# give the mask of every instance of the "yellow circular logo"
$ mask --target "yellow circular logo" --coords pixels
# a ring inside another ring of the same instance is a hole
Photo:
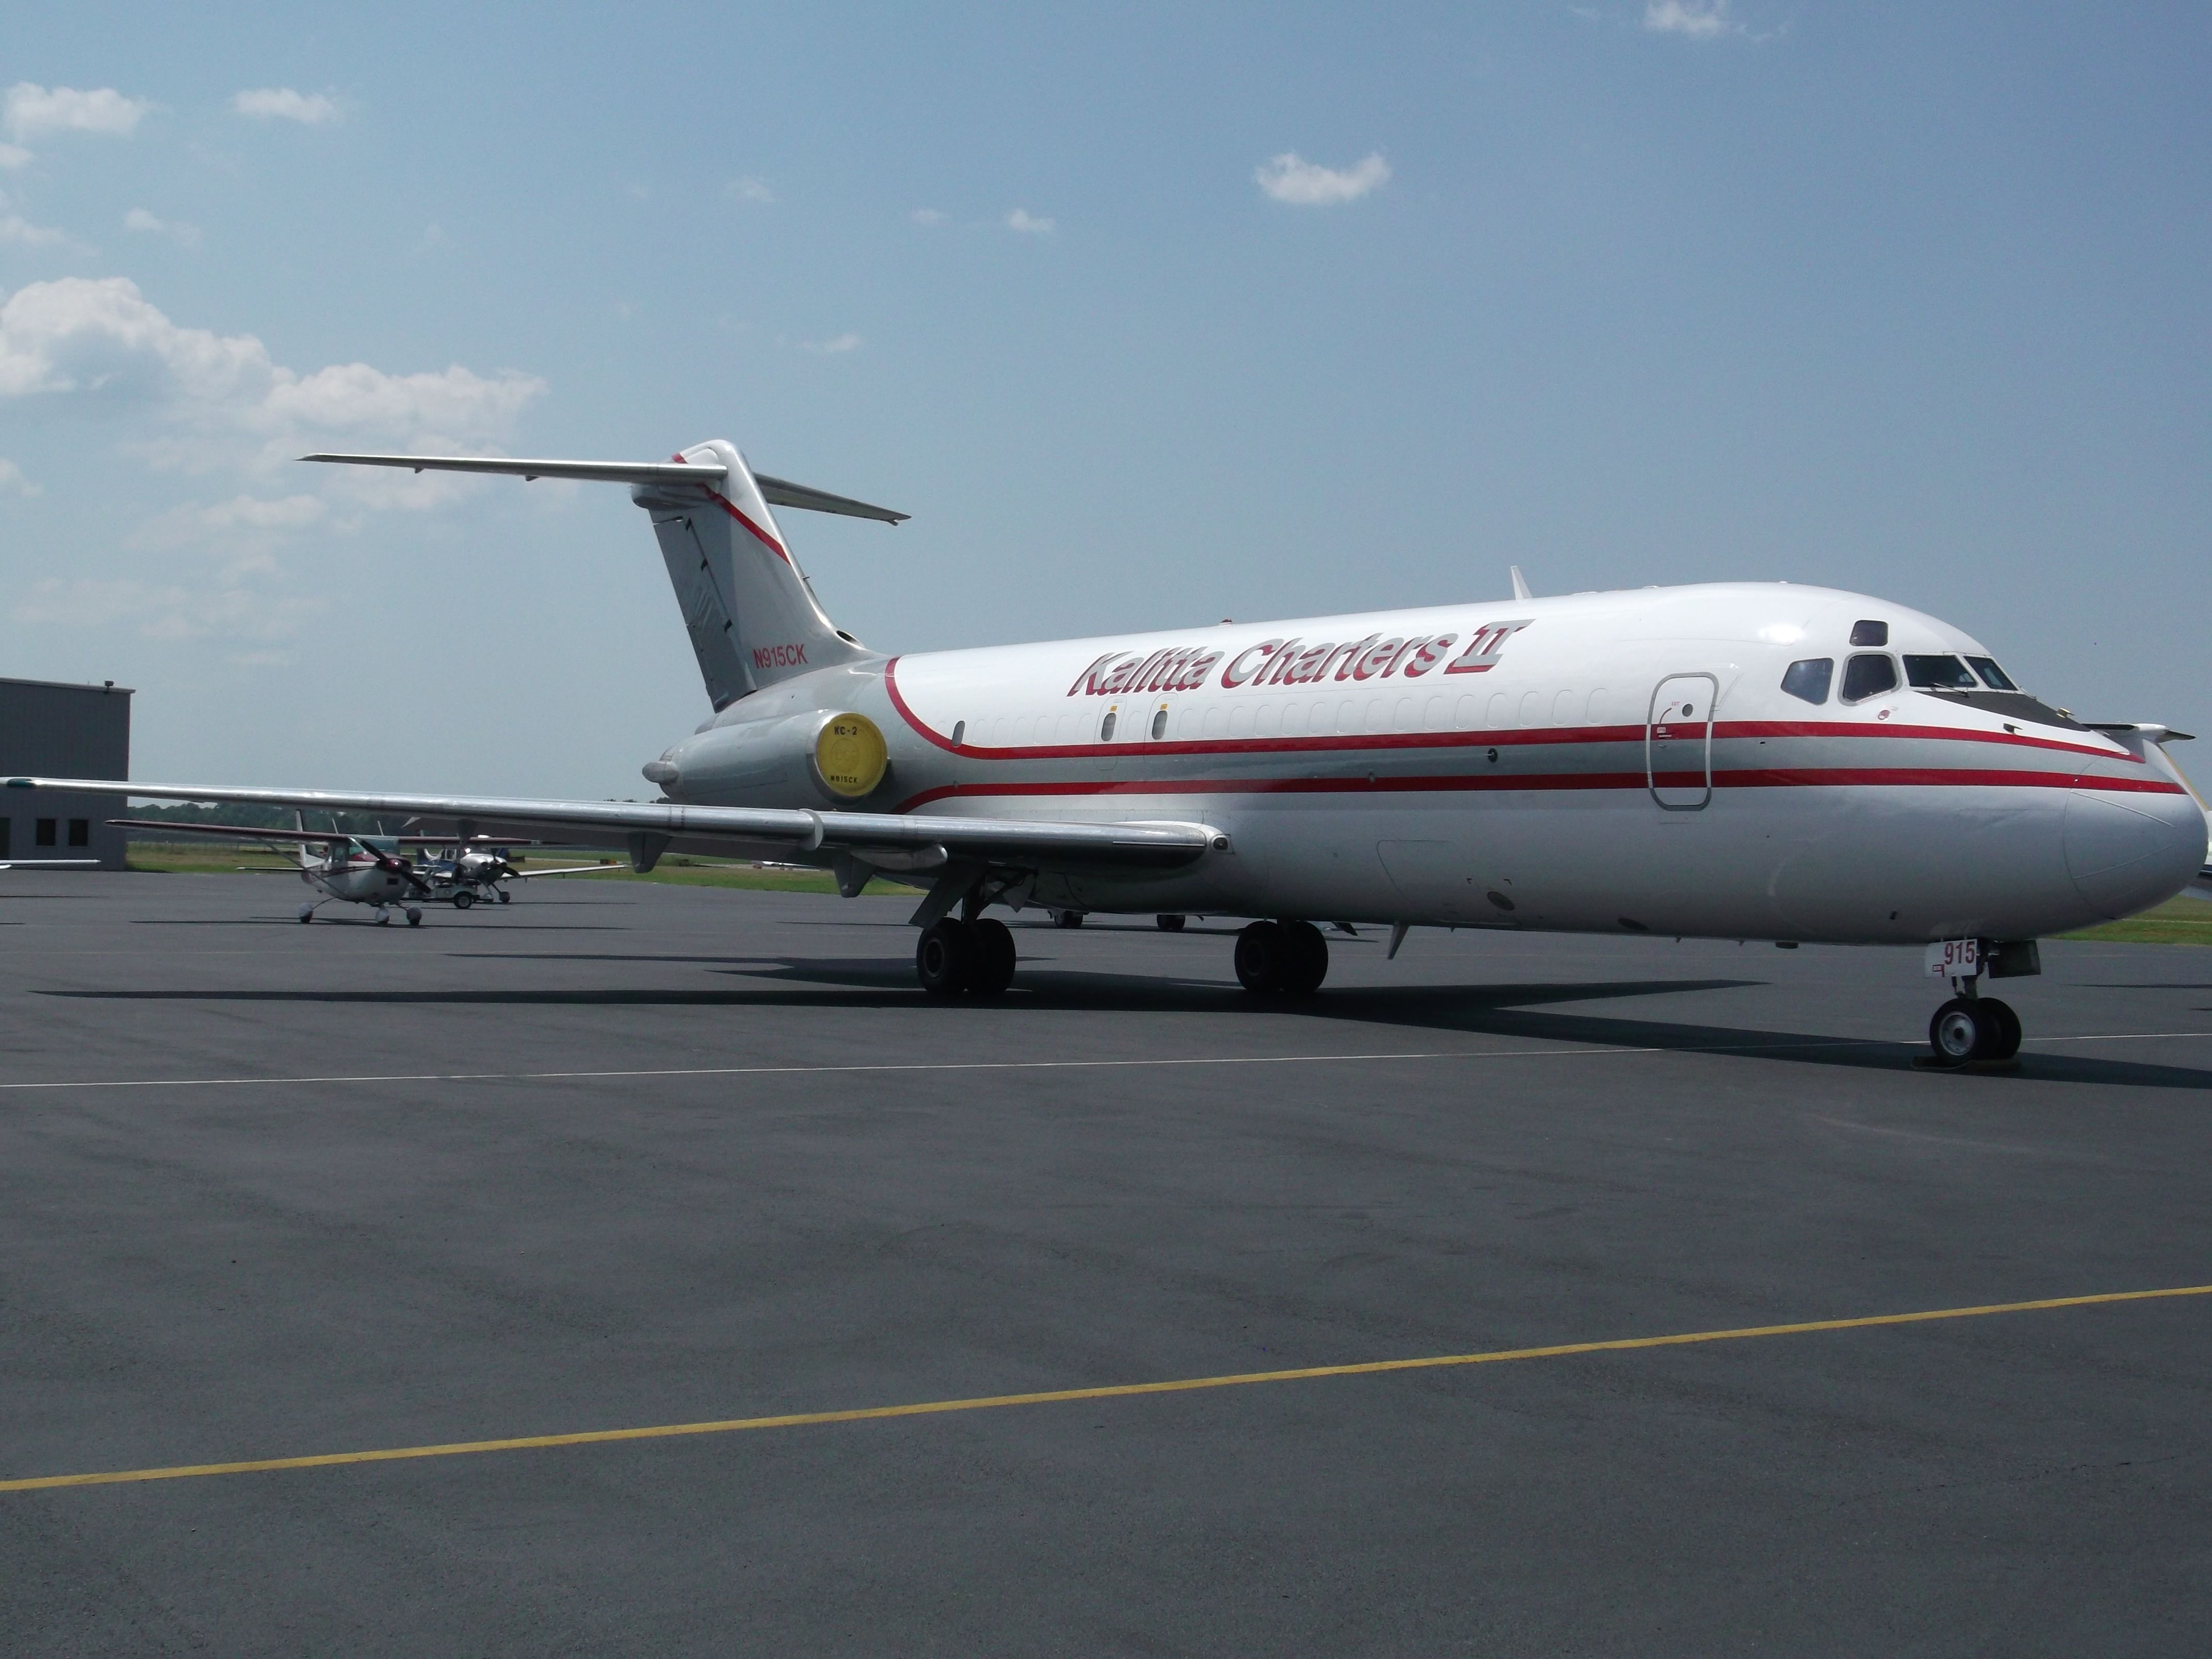
[[[888,764],[887,744],[879,729],[865,716],[850,713],[834,715],[822,727],[815,744],[815,764],[817,775],[829,792],[846,799],[858,799],[870,793],[880,782]]]

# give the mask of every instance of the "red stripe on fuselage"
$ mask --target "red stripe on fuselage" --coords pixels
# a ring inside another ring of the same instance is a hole
[[[903,813],[945,799],[1136,795],[1324,793],[1491,793],[1622,790],[1643,791],[1653,786],[1684,789],[1703,787],[1705,776],[1696,771],[1661,772],[1654,779],[1640,772],[1480,775],[1390,777],[1248,778],[980,782],[941,786],[907,799],[894,810]],[[1922,768],[1816,768],[1715,771],[1712,787],[1940,787],[2083,789],[2122,793],[2182,794],[2180,787],[2162,780],[2100,778],[2069,773]]]
[[[1301,753],[1505,747],[1644,741],[1646,727],[1643,723],[1591,726],[1154,740],[1137,737],[1121,742],[996,746],[954,742],[929,726],[909,705],[896,684],[897,657],[885,663],[884,684],[893,707],[915,732],[941,750],[974,760],[999,762],[1097,758],[1109,757]],[[1713,741],[1794,738],[1948,740],[2007,744],[2142,764],[2142,759],[2116,744],[2106,749],[2059,739],[1968,727],[1847,721],[1722,721],[1714,724]],[[1703,727],[1693,724],[1680,730],[1684,740],[1702,739]]]

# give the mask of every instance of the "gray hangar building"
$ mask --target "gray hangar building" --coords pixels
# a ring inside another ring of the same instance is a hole
[[[122,687],[0,678],[0,775],[119,779],[128,777],[131,690]],[[125,868],[126,832],[110,826],[107,818],[123,814],[125,803],[117,798],[0,788],[0,860],[94,857],[105,870]]]

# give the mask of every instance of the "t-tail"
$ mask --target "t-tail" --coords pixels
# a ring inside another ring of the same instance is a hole
[[[775,520],[773,505],[899,523],[907,514],[754,472],[732,445],[719,439],[686,449],[667,462],[638,463],[319,453],[301,459],[312,461],[576,479],[629,483],[635,503],[649,513],[712,707],[717,711],[755,690],[810,671],[872,654],[826,617]]]

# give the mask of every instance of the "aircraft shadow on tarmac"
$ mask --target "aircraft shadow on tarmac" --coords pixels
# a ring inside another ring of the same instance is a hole
[[[1028,968],[1007,997],[990,1004],[927,1002],[903,960],[792,960],[775,957],[607,957],[548,952],[511,954],[560,959],[701,962],[721,974],[781,981],[779,988],[505,988],[475,987],[416,990],[231,990],[49,991],[41,994],[76,999],[372,1006],[837,1008],[848,1010],[944,1007],[947,1013],[984,1012],[1016,1021],[1031,1012],[1297,1014],[1316,1020],[1612,1048],[1712,1053],[1893,1074],[1909,1073],[1922,1047],[1904,1042],[1543,1010],[1542,1005],[1760,987],[1764,981],[1713,978],[1416,988],[1345,987],[1294,1001],[1259,1000],[1224,983]],[[2212,1090],[2212,1072],[2142,1062],[2030,1052],[2023,1054],[2018,1076],[2034,1080],[2194,1091]]]

